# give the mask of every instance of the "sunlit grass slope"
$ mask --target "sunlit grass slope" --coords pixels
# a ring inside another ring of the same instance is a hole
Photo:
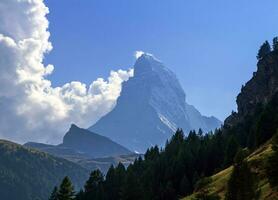
[[[255,174],[258,179],[256,180],[259,180],[258,185],[260,192],[259,200],[278,200],[278,192],[273,190],[270,186],[266,174],[266,166],[265,168],[267,158],[271,155],[272,151],[270,142],[268,142],[250,155],[247,158],[248,163],[252,170]],[[221,200],[225,198],[225,194],[227,189],[227,183],[231,174],[233,168],[232,166],[228,168],[219,172],[211,177],[211,181],[206,185],[202,188],[198,189],[200,190],[205,189],[209,191],[209,194],[216,194],[220,196]],[[192,195],[183,198],[183,200],[194,200],[196,195],[199,191],[195,191]]]

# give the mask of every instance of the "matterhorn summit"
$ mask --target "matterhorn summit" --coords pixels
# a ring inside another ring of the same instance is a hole
[[[194,129],[197,130],[200,128],[204,131],[210,131],[221,126],[221,122],[214,117],[210,117],[202,116],[200,112],[193,106],[186,103],[186,96],[175,74],[169,69],[163,65],[163,63],[150,54],[142,53],[138,58],[134,66],[134,76],[127,81],[123,83],[121,94],[114,109],[109,113],[103,117],[95,124],[88,129],[110,138],[116,142],[136,152],[145,152],[146,149],[153,145],[163,146],[165,143],[178,128],[182,128],[185,134]]]

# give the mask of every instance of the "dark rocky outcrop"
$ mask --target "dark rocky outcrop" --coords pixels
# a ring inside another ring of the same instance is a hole
[[[224,124],[227,126],[231,126],[242,120],[248,115],[250,116],[255,114],[256,110],[259,106],[263,106],[267,104],[273,97],[277,93],[278,89],[278,51],[273,51],[258,61],[257,68],[257,72],[253,72],[253,77],[242,87],[241,91],[237,97],[238,112],[234,112],[226,119]]]

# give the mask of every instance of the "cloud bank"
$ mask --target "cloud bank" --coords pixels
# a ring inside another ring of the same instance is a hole
[[[100,78],[94,81],[88,86],[80,82],[71,82],[59,87],[52,87],[51,82],[46,78],[54,71],[54,66],[50,65],[44,66],[43,61],[45,54],[51,52],[52,46],[49,40],[48,23],[46,16],[49,11],[42,0],[1,0],[0,3],[0,138],[8,139],[19,142],[34,141],[52,143],[56,143],[61,141],[63,135],[71,123],[75,123],[83,127],[91,125],[113,108],[121,91],[121,85],[123,81],[127,81],[134,74],[132,69],[126,71],[122,70],[115,71],[111,71],[110,75],[107,80]]]

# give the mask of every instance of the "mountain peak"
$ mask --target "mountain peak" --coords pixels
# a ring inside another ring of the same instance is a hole
[[[221,122],[215,119],[202,116],[198,110],[186,103],[186,96],[175,74],[160,61],[150,54],[141,52],[137,52],[136,57],[138,58],[134,66],[134,76],[124,83],[122,89],[120,97],[118,98],[116,107],[109,113],[103,117],[94,125],[89,128],[89,130],[100,133],[104,135],[134,151],[143,152],[149,147],[153,145],[163,145],[168,138],[174,133],[177,128],[183,128],[186,134],[191,129],[197,130],[201,128],[205,131],[212,130],[220,126]]]
[[[145,52],[141,54],[138,58],[139,59],[145,59],[150,60],[154,60],[155,58],[152,54],[148,53],[145,53]]]
[[[74,124],[72,124],[69,130],[65,135],[63,139],[63,143],[58,146],[63,147],[64,147],[76,150],[92,157],[97,157],[110,156],[119,155],[130,154],[131,152],[127,149],[104,136],[99,135],[90,131],[86,129],[80,128]]]
[[[143,75],[147,73],[158,73],[162,71],[169,71],[163,64],[161,61],[156,58],[151,54],[147,53],[144,53],[138,57],[135,63],[134,68],[134,76]]]
[[[70,129],[71,130],[78,129],[80,128],[76,125],[74,124],[71,124]]]

